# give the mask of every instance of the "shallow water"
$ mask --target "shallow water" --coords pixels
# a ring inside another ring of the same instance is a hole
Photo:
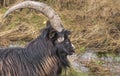
[[[96,52],[90,51],[86,51],[86,52],[80,55],[75,54],[73,55],[68,57],[70,61],[72,66],[76,71],[80,72],[84,72],[89,73],[90,72],[90,68],[85,66],[88,64],[91,64],[93,62],[97,64],[101,64],[99,66],[103,67],[104,70],[104,68],[108,70],[109,70],[110,74],[110,75],[115,76],[120,76],[120,56],[114,56],[116,57],[111,56],[105,57],[98,57]]]

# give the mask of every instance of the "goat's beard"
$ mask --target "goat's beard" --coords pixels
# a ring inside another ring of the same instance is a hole
[[[59,48],[59,49],[56,50],[56,53],[59,59],[60,59],[61,65],[61,66],[65,68],[70,67],[69,62],[69,60],[67,58],[68,53],[64,50]]]

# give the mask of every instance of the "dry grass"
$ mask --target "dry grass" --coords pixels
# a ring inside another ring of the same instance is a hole
[[[92,48],[105,50],[110,51],[116,50],[117,52],[120,47],[120,24],[119,26],[120,20],[120,8],[118,7],[120,2],[119,0],[114,1],[112,0],[65,0],[67,1],[59,0],[45,0],[47,1],[39,0],[46,3],[47,3],[57,10],[61,17],[63,22],[64,22],[66,28],[72,31],[71,41],[75,44],[77,52],[81,51],[81,48]],[[27,40],[30,40],[37,36],[38,35],[38,27],[41,28],[44,26],[43,23],[46,19],[43,19],[43,17],[37,18],[38,14],[34,17],[35,13],[33,16],[31,13],[28,13],[32,15],[25,15],[27,13],[23,12],[16,15],[11,15],[12,19],[7,19],[7,23],[5,24],[3,25],[6,27],[2,27],[1,33],[0,36],[2,37],[3,32],[2,34],[2,32],[6,30],[6,35],[3,35],[4,36],[10,39],[10,40],[23,39],[23,40],[29,37],[32,38]],[[21,31],[19,31],[19,29],[22,25],[23,29],[27,28],[27,30]],[[17,29],[17,32],[12,31],[9,30],[14,29],[12,28]],[[10,25],[10,27],[9,27],[6,25]],[[19,17],[22,16],[23,18]],[[36,34],[33,33],[37,32]],[[42,27],[40,26],[41,24],[42,26]],[[41,21],[38,20],[40,19]],[[34,30],[37,29],[36,31]],[[30,32],[33,31],[32,33]],[[11,35],[10,32],[12,33]],[[29,20],[28,18],[29,16]],[[17,25],[17,27],[15,26]],[[33,27],[34,25],[35,27]],[[37,28],[35,28],[36,26]],[[7,33],[8,31],[9,33]],[[27,32],[27,36],[26,34]],[[18,33],[20,34],[17,34]]]
[[[45,16],[38,16],[38,14],[35,14],[35,12],[27,14],[27,15],[25,14],[29,11],[25,9],[23,12],[19,13],[18,12],[18,11],[11,15],[7,18],[3,20],[1,20],[0,31],[0,40],[1,44],[0,45],[2,45],[5,43],[1,41],[3,40],[1,39],[6,39],[10,41],[9,44],[10,42],[19,41],[23,41],[28,42],[32,40],[38,36],[39,32],[39,30],[43,28],[44,27],[45,27],[43,23],[43,22],[47,19],[43,17]]]
[[[78,51],[82,48],[80,47],[92,48],[104,50],[109,51],[118,51],[118,50],[120,47],[120,24],[119,26],[120,18],[120,8],[115,6],[118,5],[118,6],[120,5],[116,3],[120,3],[120,1],[113,2],[112,0],[109,0],[109,3],[108,0],[100,0],[94,1],[96,0],[90,0],[90,2],[88,0],[87,3],[89,3],[89,4],[83,7],[85,9],[81,10],[70,10],[66,12],[63,13],[65,17],[63,18],[63,22],[64,20],[66,25],[67,23],[69,26],[68,28],[73,31],[72,37],[73,42],[76,46],[76,48]],[[68,19],[69,21],[65,20]]]

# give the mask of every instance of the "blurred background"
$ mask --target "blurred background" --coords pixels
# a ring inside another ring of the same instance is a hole
[[[64,24],[65,28],[71,31],[72,33],[70,37],[70,38],[72,42],[75,46],[76,54],[72,56],[68,57],[71,63],[71,68],[68,68],[68,70],[64,72],[63,71],[63,76],[120,76],[120,0],[32,0],[34,1],[38,1],[43,2],[47,4],[53,8],[60,16]],[[3,20],[2,18],[3,14],[7,11],[7,9],[16,4],[25,0],[0,0],[0,47],[16,47],[18,46],[23,47],[38,36],[40,32],[39,30],[45,27],[45,23],[47,20],[47,18],[41,14],[40,14],[36,11],[29,9],[25,9],[21,11],[19,10],[11,14],[7,18]]]

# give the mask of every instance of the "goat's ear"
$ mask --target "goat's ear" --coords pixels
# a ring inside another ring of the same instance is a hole
[[[57,37],[57,34],[55,30],[51,30],[50,32],[49,30],[49,33],[48,37],[52,39]]]
[[[57,33],[52,27],[50,21],[47,21],[46,26],[48,30],[48,35],[47,33],[48,38],[53,39],[51,38],[55,38]]]
[[[71,35],[71,31],[66,30],[66,32],[65,30],[66,35]]]

